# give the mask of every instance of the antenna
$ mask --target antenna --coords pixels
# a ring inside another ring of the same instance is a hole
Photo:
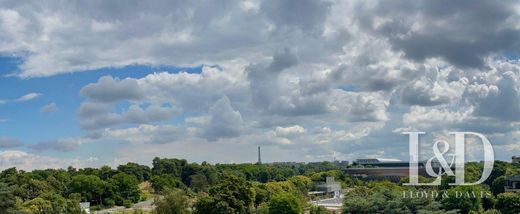
[[[261,160],[261,148],[262,147],[258,146],[258,159],[257,164],[261,164],[262,163]]]

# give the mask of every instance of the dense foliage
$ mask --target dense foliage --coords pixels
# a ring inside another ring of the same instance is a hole
[[[309,191],[315,190],[315,183],[324,181],[327,176],[334,176],[346,190],[344,200],[343,213],[418,213],[422,214],[441,213],[520,213],[520,194],[508,192],[504,194],[504,186],[507,176],[520,174],[520,165],[497,161],[489,179],[481,185],[455,187],[448,185],[452,178],[443,179],[442,185],[437,187],[412,187],[386,181],[370,181],[351,177],[345,173],[346,164],[326,162],[314,163],[237,164],[227,164],[189,163],[185,160],[155,158],[151,167],[134,163],[123,164],[114,169],[110,167],[76,169],[71,167],[67,169],[51,169],[28,172],[11,168],[0,172],[0,213],[81,213],[78,202],[90,202],[93,210],[117,206],[129,207],[142,200],[149,200],[154,196],[155,214],[182,213],[302,213],[321,214],[330,213],[324,208],[310,204]],[[481,163],[468,163],[466,167],[466,182],[477,181],[483,168]],[[420,191],[429,192],[433,191],[440,192],[442,196],[413,198],[405,193]],[[487,197],[459,197],[461,192],[474,192],[483,194]],[[139,184],[147,184],[153,194],[143,192]],[[430,179],[420,178],[422,182]]]
[[[233,212],[252,212],[258,208],[260,204],[269,202],[271,196],[280,192],[290,192],[304,195],[311,185],[310,177],[317,172],[323,173],[332,170],[338,170],[345,169],[346,165],[333,164],[328,162],[307,164],[303,163],[285,163],[264,165],[250,164],[223,164],[211,165],[205,162],[201,164],[189,163],[185,160],[155,158],[151,167],[134,163],[129,163],[119,166],[115,169],[109,167],[76,169],[72,167],[65,169],[56,169],[36,170],[28,172],[11,168],[5,170],[0,173],[0,213],[80,213],[79,202],[90,202],[92,210],[118,206],[128,206],[145,199],[139,188],[139,184],[143,182],[149,182],[156,194],[165,194],[164,199],[155,201],[156,207],[163,207],[171,201],[181,201],[176,206],[191,206],[184,211],[176,211],[170,213],[182,213],[193,210],[200,213],[206,213],[211,211],[201,211],[207,207],[218,207],[222,213]],[[184,195],[187,191],[197,193],[195,198]],[[170,210],[175,206],[171,205],[162,210]],[[169,213],[158,209],[157,213]]]

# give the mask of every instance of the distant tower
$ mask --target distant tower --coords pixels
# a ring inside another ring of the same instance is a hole
[[[257,163],[259,164],[263,163],[261,161],[261,149],[259,145],[258,147],[258,159]]]

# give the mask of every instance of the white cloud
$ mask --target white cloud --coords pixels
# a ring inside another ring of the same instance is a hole
[[[35,93],[33,92],[24,95],[18,98],[10,100],[0,100],[0,104],[15,103],[20,102],[24,102],[32,100],[37,98],[43,95],[44,94],[39,93]]]
[[[204,65],[200,73],[180,72],[176,73],[158,72],[139,78],[118,78],[108,75],[83,87],[79,93],[86,98],[78,109],[79,123],[89,136],[129,143],[120,155],[125,161],[145,147],[146,155],[161,154],[165,148],[181,149],[170,154],[182,155],[208,147],[223,152],[240,145],[241,151],[258,144],[272,147],[273,153],[281,154],[289,150],[294,157],[324,159],[334,152],[343,157],[354,157],[362,153],[407,157],[405,145],[397,131],[408,129],[423,129],[440,132],[450,129],[463,129],[508,136],[518,128],[520,77],[519,61],[502,57],[504,53],[519,53],[518,12],[511,9],[518,2],[444,4],[419,1],[413,3],[397,1],[304,1],[224,1],[212,3],[198,1],[137,3],[133,4],[101,1],[54,3],[6,3],[0,10],[0,52],[21,57],[22,62],[16,75],[23,78],[39,77],[104,68],[118,68],[134,64],[185,66]],[[42,145],[64,151],[75,149],[82,143],[60,140]],[[17,99],[0,100],[0,104],[37,98],[42,94],[30,93]],[[213,154],[209,151],[201,151],[197,157],[226,158],[226,154]],[[484,9],[498,16],[481,16]],[[238,159],[247,159],[250,155],[236,154]],[[483,30],[482,23],[490,27]]]
[[[96,160],[91,158],[86,160],[76,159],[60,158],[56,157],[42,156],[22,151],[12,150],[8,150],[4,151],[0,151],[0,168],[1,170],[12,167],[16,167],[21,170],[45,169],[52,168],[67,168],[68,166],[79,167],[86,167],[100,164],[93,160]]]
[[[306,133],[306,129],[301,126],[297,125],[293,125],[295,126],[283,127],[278,126],[275,130],[276,136],[281,137],[288,137],[300,135]]]
[[[139,87],[137,81],[134,79],[129,78],[121,80],[114,78],[110,76],[104,76],[99,79],[98,83],[93,83],[89,84],[81,89],[80,93],[83,95],[88,97],[93,100],[97,101],[106,102],[111,102],[128,99],[129,100],[139,100],[142,96],[138,87]]]
[[[230,99],[225,96],[220,99],[212,106],[208,109],[208,118],[204,123],[200,124],[202,128],[202,136],[210,141],[214,141],[222,138],[226,138],[237,137],[243,132],[245,124],[239,111],[236,111],[231,105]]]
[[[31,93],[24,95],[21,97],[13,101],[16,102],[22,102],[31,100],[41,96],[43,95],[40,93]]]
[[[465,111],[463,109],[459,109],[462,111],[450,111],[446,109],[429,108],[417,106],[413,106],[410,112],[403,115],[403,125],[421,129],[430,128],[432,125],[437,126],[444,126],[451,125],[455,123],[462,123],[468,120],[472,112],[472,108]]]
[[[40,112],[45,113],[51,113],[55,112],[59,110],[56,104],[57,103],[52,102],[48,104],[43,106],[40,108]]]
[[[182,129],[182,127],[178,127],[170,125],[154,125],[142,124],[137,127],[122,129],[106,129],[103,133],[103,137],[116,139],[133,144],[160,143],[158,144],[174,142],[180,139],[184,136],[189,136],[189,133]]]
[[[23,77],[38,77],[106,67],[118,67],[135,64],[172,65],[181,66],[199,64],[209,61],[217,61],[238,56],[253,58],[258,54],[270,54],[270,47],[262,47],[266,42],[284,44],[287,33],[291,34],[312,47],[307,48],[306,52],[321,50],[329,52],[325,46],[335,46],[334,38],[320,37],[323,23],[327,20],[330,3],[326,1],[270,2],[251,3],[246,5],[232,1],[213,3],[201,1],[180,2],[159,1],[145,5],[139,4],[122,5],[118,3],[109,4],[101,2],[72,2],[60,4],[52,3],[36,4],[32,3],[4,4],[0,13],[2,47],[0,52],[19,53],[24,58],[19,75]],[[296,9],[301,13],[295,14],[282,12]]]
[[[116,112],[114,103],[109,104],[103,103],[99,103],[87,101],[82,104],[78,110],[78,114],[80,118],[80,126],[85,129],[90,130],[94,130],[128,123],[135,124],[168,120],[174,117],[178,113],[178,109],[167,103],[163,104],[148,104],[142,107],[137,104],[132,104],[126,109],[121,112]]]

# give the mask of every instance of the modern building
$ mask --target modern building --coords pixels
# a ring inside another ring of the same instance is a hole
[[[333,193],[335,199],[336,198],[340,196],[341,187],[341,183],[334,180],[334,177],[326,177],[326,181],[321,183],[318,183],[316,186],[317,191],[327,193]]]
[[[358,159],[353,162],[353,165],[345,170],[346,173],[352,176],[368,180],[388,180],[398,182],[403,178],[409,176],[410,163],[394,159],[373,158],[371,159]],[[426,164],[425,160],[418,163],[418,172],[420,176],[429,177],[426,171],[425,164]],[[432,166],[435,172],[441,169],[439,162],[433,162]]]
[[[504,188],[505,190],[505,192],[520,192],[520,175],[516,175],[514,176],[507,176],[506,179],[506,183]]]
[[[512,156],[512,163],[520,163],[520,156]]]
[[[377,158],[369,158],[367,159],[356,159],[353,163],[353,164],[358,165],[370,165],[375,164],[386,163],[401,162],[401,161],[397,159],[393,159]]]
[[[317,191],[309,192],[310,195],[320,195],[324,196],[332,194],[334,197],[323,198],[310,202],[316,205],[325,207],[328,210],[338,214],[341,210],[343,201],[343,196],[341,193],[341,183],[334,180],[334,177],[327,177],[325,182],[317,183],[316,187]]]

